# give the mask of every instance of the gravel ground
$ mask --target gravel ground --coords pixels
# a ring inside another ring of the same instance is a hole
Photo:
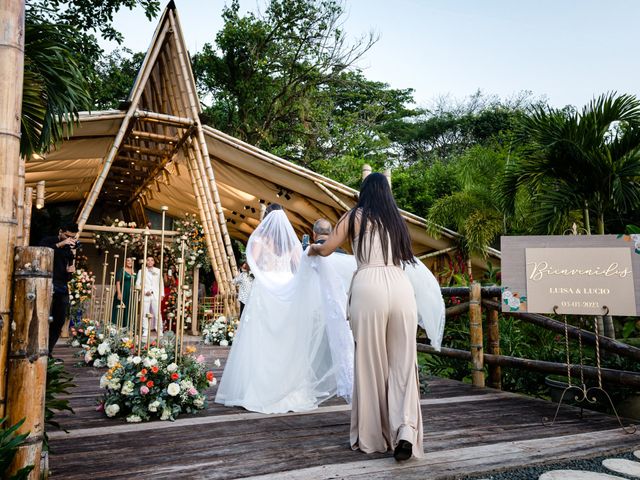
[[[537,480],[541,474],[552,470],[567,469],[607,473],[611,475],[616,475],[622,478],[634,479],[638,477],[632,477],[611,471],[602,466],[602,461],[608,458],[623,458],[640,462],[638,458],[633,455],[633,451],[629,451],[623,453],[578,460],[569,461],[526,468],[515,469],[493,473],[486,473],[482,475],[463,477],[458,477],[458,480],[478,480],[482,479],[491,480]]]

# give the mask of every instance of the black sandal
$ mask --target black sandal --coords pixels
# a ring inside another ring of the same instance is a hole
[[[411,442],[404,440],[400,440],[394,450],[394,457],[396,461],[401,461],[408,460],[412,455],[412,446]]]

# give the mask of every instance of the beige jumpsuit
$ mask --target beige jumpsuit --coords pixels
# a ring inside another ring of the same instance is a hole
[[[358,268],[352,283],[349,310],[350,320],[355,342],[355,360],[350,439],[352,449],[367,453],[392,451],[400,440],[406,440],[412,443],[414,457],[423,457],[423,432],[420,406],[416,348],[417,312],[413,288],[402,268],[392,264],[392,256],[389,250],[388,261],[389,265],[385,265],[379,236],[375,234],[370,255],[366,262],[358,259]]]

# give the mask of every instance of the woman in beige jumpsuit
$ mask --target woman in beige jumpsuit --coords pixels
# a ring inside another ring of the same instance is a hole
[[[355,342],[355,362],[350,441],[352,448],[368,453],[392,450],[397,461],[423,456],[423,433],[419,394],[416,349],[417,312],[413,288],[402,267],[403,263],[414,261],[408,229],[397,208],[386,177],[378,173],[372,173],[363,181],[357,206],[343,216],[330,236],[324,244],[312,244],[308,255],[328,255],[348,239],[352,244],[358,267],[352,282],[349,309],[350,320]]]

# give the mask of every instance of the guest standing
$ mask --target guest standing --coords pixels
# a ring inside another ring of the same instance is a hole
[[[403,269],[403,265],[414,262],[408,229],[398,210],[385,175],[373,172],[363,182],[357,206],[343,216],[325,243],[310,245],[309,255],[329,255],[349,238],[351,242],[358,266],[352,282],[348,312],[355,342],[355,359],[350,441],[352,449],[358,449],[366,453],[393,451],[397,461],[423,456],[423,430],[419,396],[416,346],[417,310],[413,287]]]
[[[154,331],[157,327],[162,335],[163,327],[161,313],[157,310],[160,302],[157,300],[164,298],[164,283],[159,269],[155,265],[155,258],[149,255],[146,260],[146,264],[138,273],[136,281],[136,288],[142,288],[142,280],[144,277],[144,281],[143,322],[143,337],[147,338],[149,328]]]
[[[115,281],[116,289],[112,312],[112,324],[117,325],[121,303],[123,307],[122,312],[122,327],[127,328],[129,324],[130,309],[130,297],[132,280],[135,280],[134,261],[132,257],[125,258],[125,266],[117,271]]]

